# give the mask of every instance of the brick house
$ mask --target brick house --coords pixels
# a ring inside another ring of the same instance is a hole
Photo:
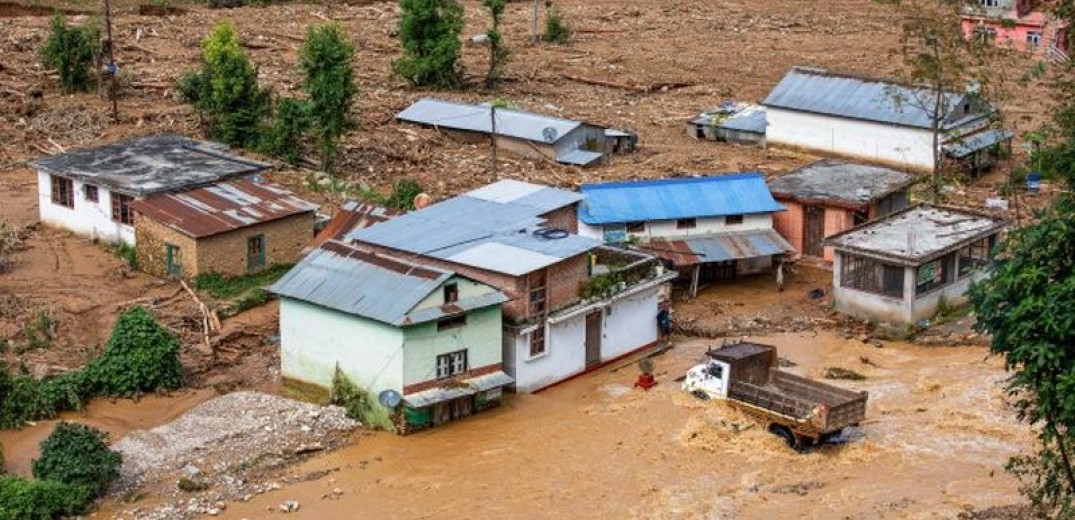
[[[963,34],[968,39],[975,38],[987,40],[998,46],[1009,48],[1058,61],[1066,61],[1068,57],[1067,28],[1064,21],[1051,15],[1049,5],[1056,2],[1033,0],[978,0],[964,7],[961,23]]]
[[[346,235],[347,242],[358,247],[434,268],[451,271],[499,289],[509,300],[502,305],[504,319],[503,356],[505,371],[514,378],[517,391],[535,391],[657,343],[658,335],[656,319],[660,289],[675,275],[662,270],[653,256],[603,248],[600,242],[574,234],[578,227],[576,211],[581,194],[517,181],[504,180]]]
[[[131,206],[132,202],[155,194],[179,191],[231,178],[252,176],[266,169],[268,165],[228,153],[225,146],[177,135],[165,134],[121,141],[98,147],[79,150],[41,158],[29,163],[38,170],[39,206],[40,219],[45,224],[69,230],[78,235],[111,243],[122,242],[135,245],[135,213]]]
[[[784,175],[769,179],[768,184],[774,198],[786,207],[787,211],[774,214],[774,228],[802,255],[832,262],[833,249],[822,245],[824,238],[849,229],[870,220],[874,220],[903,209],[908,205],[908,188],[916,179],[911,174],[886,168],[831,160],[821,160]]]
[[[288,386],[312,386],[327,394],[337,370],[374,396],[390,390],[401,397],[403,406],[395,410],[395,421],[402,433],[444,423],[499,404],[502,388],[513,381],[503,370],[501,304],[508,298],[493,287],[452,272],[361,249],[332,239],[321,244],[269,289],[280,296],[281,372]]]
[[[233,276],[254,272],[271,265],[294,263],[313,235],[316,205],[298,198],[280,187],[248,179],[235,179],[183,191],[160,193],[130,203],[136,213],[135,228],[136,255],[141,269],[153,275],[187,278],[210,272]]]

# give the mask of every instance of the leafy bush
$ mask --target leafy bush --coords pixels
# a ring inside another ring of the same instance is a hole
[[[258,272],[240,276],[228,277],[215,272],[199,274],[193,281],[195,288],[201,291],[205,291],[213,297],[219,299],[230,299],[238,297],[251,290],[272,284],[285,274],[294,264],[276,264]]]
[[[182,369],[177,355],[181,344],[170,331],[158,323],[145,308],[138,306],[127,311],[119,317],[102,355],[86,368],[93,394],[115,396],[132,396],[147,392],[177,388],[182,385]]]
[[[16,346],[15,352],[20,354],[27,351],[49,348],[54,337],[56,324],[52,316],[51,312],[46,309],[42,309],[37,311],[33,320],[23,326],[22,332],[25,342]]]
[[[271,99],[269,91],[260,87],[257,80],[257,72],[242,49],[234,28],[230,23],[224,22],[217,25],[203,43],[202,67],[200,71],[188,73],[180,81],[179,90],[183,99],[193,105],[210,137],[233,146],[253,147],[259,144],[260,123],[271,110]]]
[[[415,197],[423,192],[421,185],[411,178],[398,179],[394,186],[392,194],[385,201],[385,205],[391,208],[410,211],[415,209],[414,203]]]
[[[100,37],[99,29],[88,22],[80,26],[67,27],[66,19],[62,13],[58,13],[52,18],[50,32],[41,51],[43,64],[48,68],[57,70],[62,88],[67,92],[88,91],[94,87],[94,77],[92,67],[97,50]]]
[[[14,476],[0,476],[0,520],[50,520],[64,516],[72,516],[83,512],[90,496],[90,489],[52,481],[30,481]]]
[[[543,38],[546,42],[564,45],[570,42],[572,30],[564,21],[562,15],[559,10],[550,6],[547,9],[547,14],[545,22],[545,30]]]
[[[459,64],[461,46],[460,35],[464,26],[464,9],[456,0],[400,0],[402,14],[399,25],[399,36],[404,55],[392,64],[395,72],[409,81],[412,85],[441,88],[455,87],[461,82],[462,70]]]
[[[80,424],[67,422],[61,422],[41,444],[41,456],[33,461],[32,466],[33,475],[38,480],[58,482],[87,489],[92,497],[101,496],[118,476],[122,460],[120,454],[110,449],[107,443],[107,434],[97,429]]]
[[[110,249],[112,253],[122,259],[130,269],[134,270],[138,269],[137,251],[133,245],[123,241],[118,241],[111,245]]]
[[[333,378],[330,403],[343,407],[346,411],[348,416],[366,426],[395,432],[395,426],[391,418],[390,411],[380,405],[368,390],[359,387],[344,374],[338,367]]]
[[[209,483],[206,481],[193,479],[185,476],[180,478],[177,484],[177,488],[182,491],[187,493],[198,492],[206,490],[210,487]]]
[[[301,156],[301,138],[310,126],[310,120],[309,105],[303,101],[285,96],[276,103],[273,121],[261,132],[259,148],[262,152],[275,157],[280,157],[292,163],[297,162]]]
[[[353,78],[353,67],[354,49],[339,23],[330,23],[320,27],[308,29],[306,38],[299,51],[299,65],[304,75],[303,90],[307,93],[311,125],[321,156],[321,166],[324,171],[331,171],[339,140],[344,133],[354,126],[351,110],[351,101],[358,91]]]

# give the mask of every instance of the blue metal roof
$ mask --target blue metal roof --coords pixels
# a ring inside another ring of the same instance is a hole
[[[413,264],[396,258],[370,253],[336,241],[329,241],[309,254],[272,286],[269,290],[282,296],[297,299],[350,314],[361,316],[397,326],[409,325],[476,308],[500,304],[508,299],[497,290],[486,296],[457,301],[452,309],[426,309],[411,315],[409,311],[456,274],[449,271]]]
[[[595,184],[583,184],[580,189],[585,198],[579,210],[579,219],[587,224],[596,225],[613,223],[690,218],[783,211],[785,208],[774,200],[761,174],[754,172],[713,176]]]
[[[457,130],[486,133],[492,133],[491,105],[473,105],[429,98],[423,98],[395,116],[399,120],[420,124]],[[582,122],[516,110],[499,108],[496,111],[496,134],[546,144],[553,143],[582,124]]]
[[[932,118],[922,106],[932,106],[934,89],[907,86],[888,81],[834,73],[819,69],[793,67],[773,89],[761,104],[766,106],[928,129],[931,125]],[[962,103],[965,95],[953,92],[944,92],[943,97],[946,115]],[[985,113],[972,113],[945,121],[946,129],[986,115]]]
[[[557,263],[590,250],[600,245],[598,241],[573,235],[560,236],[543,234],[543,214],[576,203],[582,195],[567,191],[515,181],[503,181],[349,234],[346,239],[432,257],[460,264],[516,276]]]

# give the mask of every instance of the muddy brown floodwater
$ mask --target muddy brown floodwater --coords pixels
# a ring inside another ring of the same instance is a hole
[[[227,507],[222,518],[262,518],[282,515],[275,510],[282,501],[298,500],[302,508],[288,517],[324,520],[363,518],[753,518],[951,518],[965,510],[1020,502],[1016,482],[1000,469],[1008,457],[1031,445],[1030,432],[1014,420],[1014,410],[1004,401],[1001,364],[979,347],[929,348],[891,342],[877,348],[827,332],[753,338],[780,346],[781,354],[798,365],[787,370],[815,378],[829,365],[853,369],[867,376],[862,382],[839,381],[840,386],[870,391],[868,418],[846,444],[820,448],[803,455],[792,452],[774,437],[719,402],[703,402],[682,393],[673,380],[701,358],[709,341],[683,340],[655,362],[659,385],[647,393],[630,387],[638,371],[631,365],[577,379],[541,394],[517,396],[500,409],[407,437],[384,434],[358,436],[352,446],[309,460],[289,470],[290,475],[323,475]],[[133,507],[112,504],[99,513],[104,519]]]

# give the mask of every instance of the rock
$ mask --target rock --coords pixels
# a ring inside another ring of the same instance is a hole
[[[186,464],[180,469],[183,473],[192,478],[200,474],[200,470],[195,466],[191,464]]]
[[[217,516],[220,514],[220,510],[216,508],[210,508],[205,512],[210,516]]]
[[[300,505],[298,501],[291,500],[281,503],[278,507],[279,510],[286,513],[296,512],[300,509]]]

